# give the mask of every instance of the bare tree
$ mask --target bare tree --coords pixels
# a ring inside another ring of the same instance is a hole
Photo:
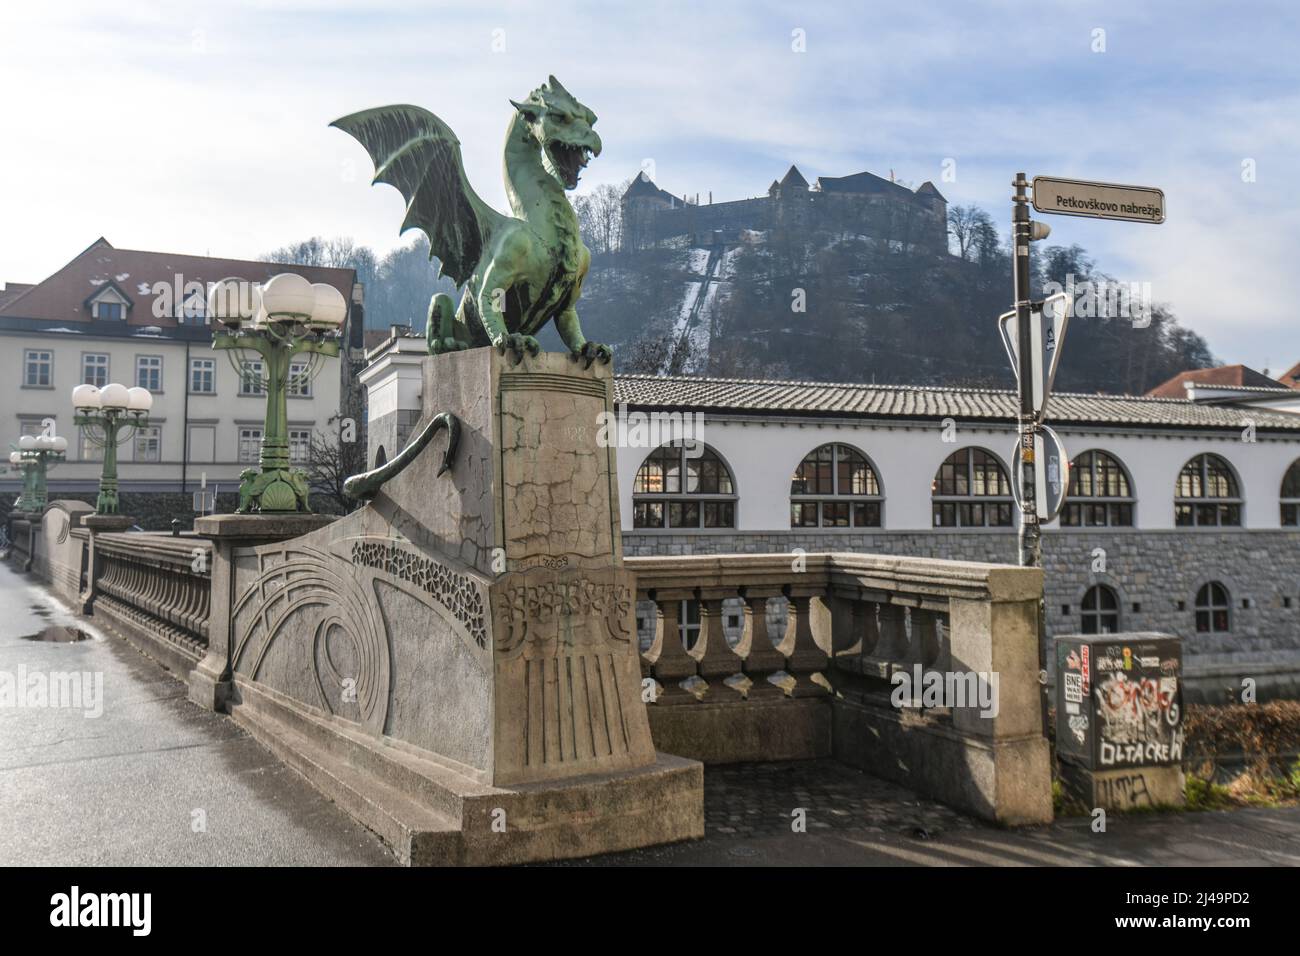
[[[598,186],[592,193],[575,197],[574,208],[579,220],[579,227],[584,243],[595,253],[608,253],[617,251],[621,248],[624,234],[624,227],[622,197],[631,180],[619,186],[608,184]]]
[[[955,205],[948,209],[948,232],[957,245],[958,255],[961,259],[970,261],[977,247],[979,237],[985,226],[991,227],[992,223],[985,211],[977,206]]]
[[[687,353],[683,342],[675,341],[670,333],[657,336],[648,336],[637,340],[618,350],[616,354],[617,369],[619,374],[639,374],[656,375],[672,371],[674,364],[679,368]]]
[[[342,442],[339,436],[338,415],[329,420],[330,431],[313,431],[309,441],[307,459],[303,464],[303,470],[307,473],[315,509],[332,513],[345,514],[355,509],[360,503],[344,494],[344,484],[348,478],[365,470],[365,449],[357,442]]]

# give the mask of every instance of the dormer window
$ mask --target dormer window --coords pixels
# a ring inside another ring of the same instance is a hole
[[[86,300],[85,304],[94,319],[105,321],[125,321],[133,302],[115,282],[110,281],[103,284]]]
[[[186,293],[178,309],[177,320],[180,325],[207,325],[206,308],[206,298],[203,289],[199,288]]]

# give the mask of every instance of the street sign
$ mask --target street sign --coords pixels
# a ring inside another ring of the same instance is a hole
[[[1059,293],[1049,297],[1032,311],[1030,324],[1032,351],[1031,357],[1032,369],[1031,377],[1033,409],[1037,422],[1043,421],[1059,363],[1070,313],[1070,296],[1066,293]],[[999,330],[1019,383],[1019,337],[1015,311],[1009,311],[998,318]]]
[[[1069,457],[1059,437],[1049,426],[1040,425],[1034,436],[1034,478],[1036,491],[1035,500],[1037,515],[1040,522],[1051,521],[1059,515],[1064,505],[1069,483]],[[1021,443],[1019,437],[1012,455],[1016,479],[1011,482],[1014,499],[1019,508],[1022,501],[1021,483],[1023,479],[1024,470],[1021,466]]]
[[[1034,209],[1046,213],[1159,224],[1165,220],[1165,202],[1163,190],[1156,188],[1034,176],[1032,183]]]

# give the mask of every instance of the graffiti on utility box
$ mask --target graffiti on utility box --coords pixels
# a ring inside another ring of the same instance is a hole
[[[1179,764],[1182,760],[1184,740],[1181,693],[1181,644],[1176,638],[1136,635],[1090,638],[1067,637],[1057,641],[1057,753],[1095,770]]]

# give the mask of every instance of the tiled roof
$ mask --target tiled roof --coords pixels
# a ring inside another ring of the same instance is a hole
[[[926,420],[949,417],[966,421],[1015,421],[1018,408],[1017,395],[1010,390],[855,384],[636,375],[624,375],[615,377],[615,402],[635,408],[685,409],[745,414]],[[1258,409],[1206,405],[1186,400],[1097,394],[1055,393],[1049,402],[1048,424],[1091,424],[1115,426],[1242,429],[1253,422],[1258,430],[1300,431],[1300,415]]]
[[[172,315],[154,316],[154,283],[174,286],[177,274],[185,284],[192,281],[207,283],[231,276],[262,282],[281,272],[296,272],[311,281],[333,284],[350,302],[355,273],[352,269],[314,267],[115,248],[101,237],[57,272],[0,303],[0,319],[43,321],[99,334],[98,326],[105,324],[91,319],[86,299],[109,282],[115,283],[134,304],[125,323],[130,327],[155,326],[174,330],[178,324]]]
[[[1237,364],[1201,369],[1194,369],[1181,372],[1148,392],[1149,397],[1184,398],[1186,394],[1185,383],[1192,383],[1205,386],[1221,386],[1233,388],[1248,387],[1253,388],[1290,389],[1286,385],[1244,365]]]

